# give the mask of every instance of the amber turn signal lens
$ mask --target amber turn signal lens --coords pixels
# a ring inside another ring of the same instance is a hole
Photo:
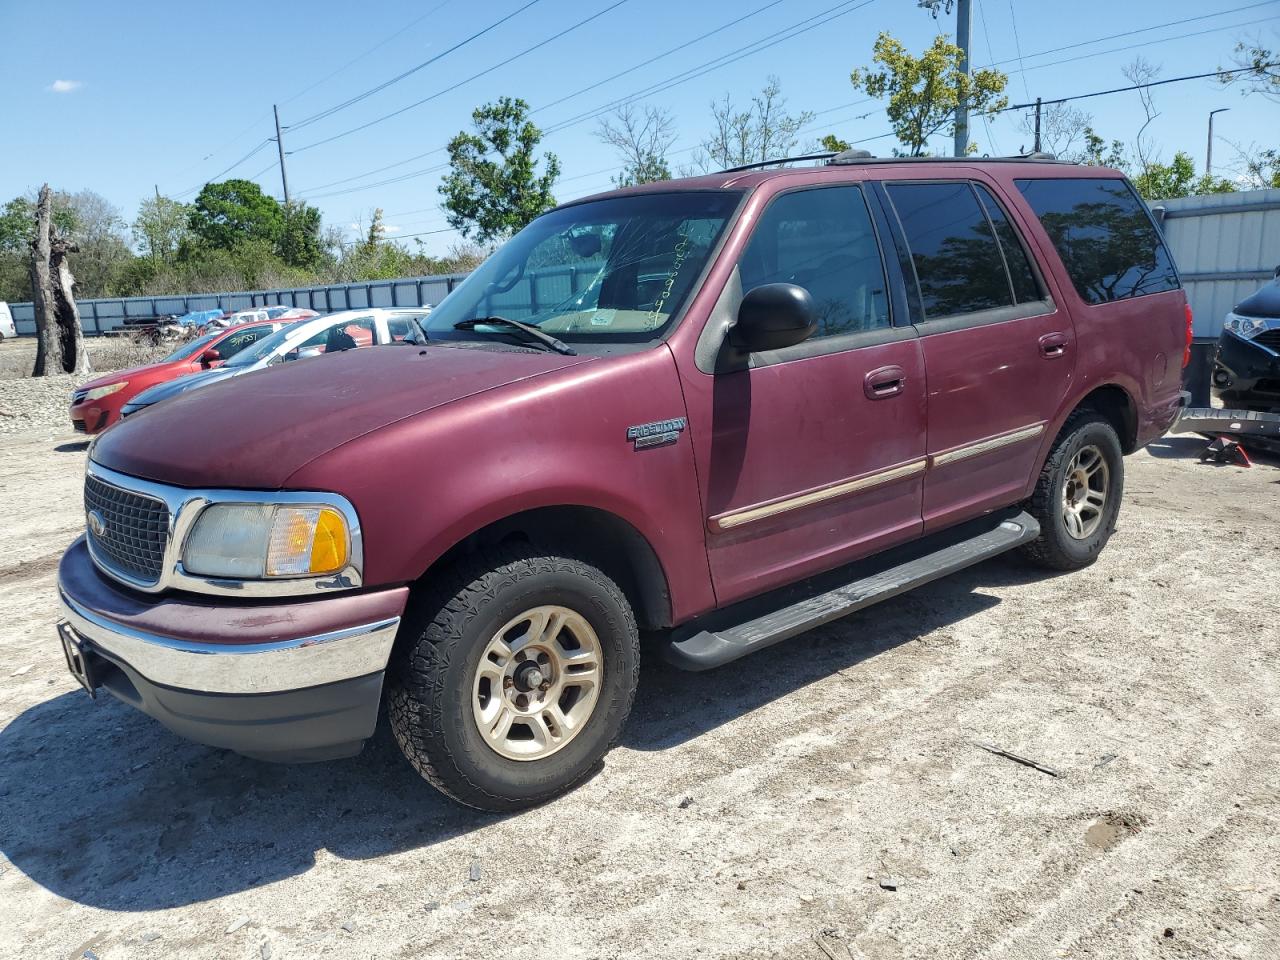
[[[325,508],[320,511],[316,524],[310,555],[310,572],[314,574],[332,573],[342,569],[347,563],[347,535],[345,522],[338,512],[329,508]]]

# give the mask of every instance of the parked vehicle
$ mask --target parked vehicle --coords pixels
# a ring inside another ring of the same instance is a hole
[[[17,333],[16,326],[8,303],[4,301],[0,301],[0,342],[7,338],[17,338]]]
[[[1228,408],[1280,413],[1280,266],[1274,279],[1243,300],[1226,316],[1223,331],[1219,339],[1213,375],[1214,392]]]
[[[276,305],[266,307],[266,312],[271,319],[309,319],[320,316],[319,312],[306,308]]]
[[[1147,209],[1119,172],[1040,160],[875,160],[844,153],[824,167],[736,171],[615,191],[555,208],[515,235],[431,312],[413,345],[294,364],[179,399],[111,431],[94,445],[84,485],[89,528],[61,560],[62,640],[72,671],[89,690],[103,688],[189,738],[270,759],[313,760],[356,753],[373,732],[382,702],[402,751],[426,779],[464,804],[500,811],[535,805],[582,782],[620,735],[636,690],[640,629],[654,632],[655,651],[691,671],[712,668],[1001,552],[1018,547],[1031,563],[1067,571],[1092,564],[1114,531],[1123,491],[1124,457],[1164,432],[1178,411],[1191,318],[1173,264]]]
[[[72,394],[70,413],[73,428],[80,433],[97,434],[119,419],[122,407],[149,388],[215,368],[284,326],[287,321],[260,321],[255,323],[213,332],[184,343],[161,361],[104,375],[79,386]]]
[[[319,355],[326,352],[388,343],[402,339],[417,327],[417,318],[424,317],[426,312],[368,309],[325,315],[305,321],[275,321],[283,326],[274,335],[263,338],[219,367],[176,381],[160,384],[138,394],[122,407],[121,416],[128,417],[158,402],[280,363]]]

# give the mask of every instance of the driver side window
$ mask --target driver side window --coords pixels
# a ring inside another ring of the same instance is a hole
[[[876,236],[861,188],[854,185],[793,191],[775,198],[764,212],[738,265],[744,294],[761,285],[784,282],[804,287],[811,295],[819,321],[813,339],[889,327],[890,321],[886,280]]]

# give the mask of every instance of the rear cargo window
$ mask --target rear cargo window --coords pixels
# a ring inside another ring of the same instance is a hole
[[[739,263],[743,293],[763,284],[786,282],[802,286],[811,294],[819,317],[814,339],[886,327],[890,324],[886,281],[877,240],[861,189],[852,185],[797,191],[781,195],[772,202],[762,216]]]
[[[968,181],[940,183],[888,183],[886,187],[898,215],[914,264],[926,321],[1013,305],[1013,299],[1009,276],[993,229]]]
[[[1092,305],[1176,289],[1180,285],[1170,257],[1148,212],[1125,180],[1097,178],[1016,179],[1017,186],[1041,222],[1080,296]]]

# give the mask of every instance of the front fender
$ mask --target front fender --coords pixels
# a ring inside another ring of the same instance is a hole
[[[647,351],[604,359],[487,391],[384,427],[332,450],[289,477],[288,487],[339,491],[356,505],[364,536],[365,582],[371,586],[415,581],[454,545],[478,530],[518,513],[549,506],[580,506],[600,510],[626,521],[650,543],[670,586],[673,618],[680,620],[714,607],[689,428],[680,432],[673,443],[638,450],[626,434],[630,426],[684,417],[686,413],[671,354],[663,344]]]

